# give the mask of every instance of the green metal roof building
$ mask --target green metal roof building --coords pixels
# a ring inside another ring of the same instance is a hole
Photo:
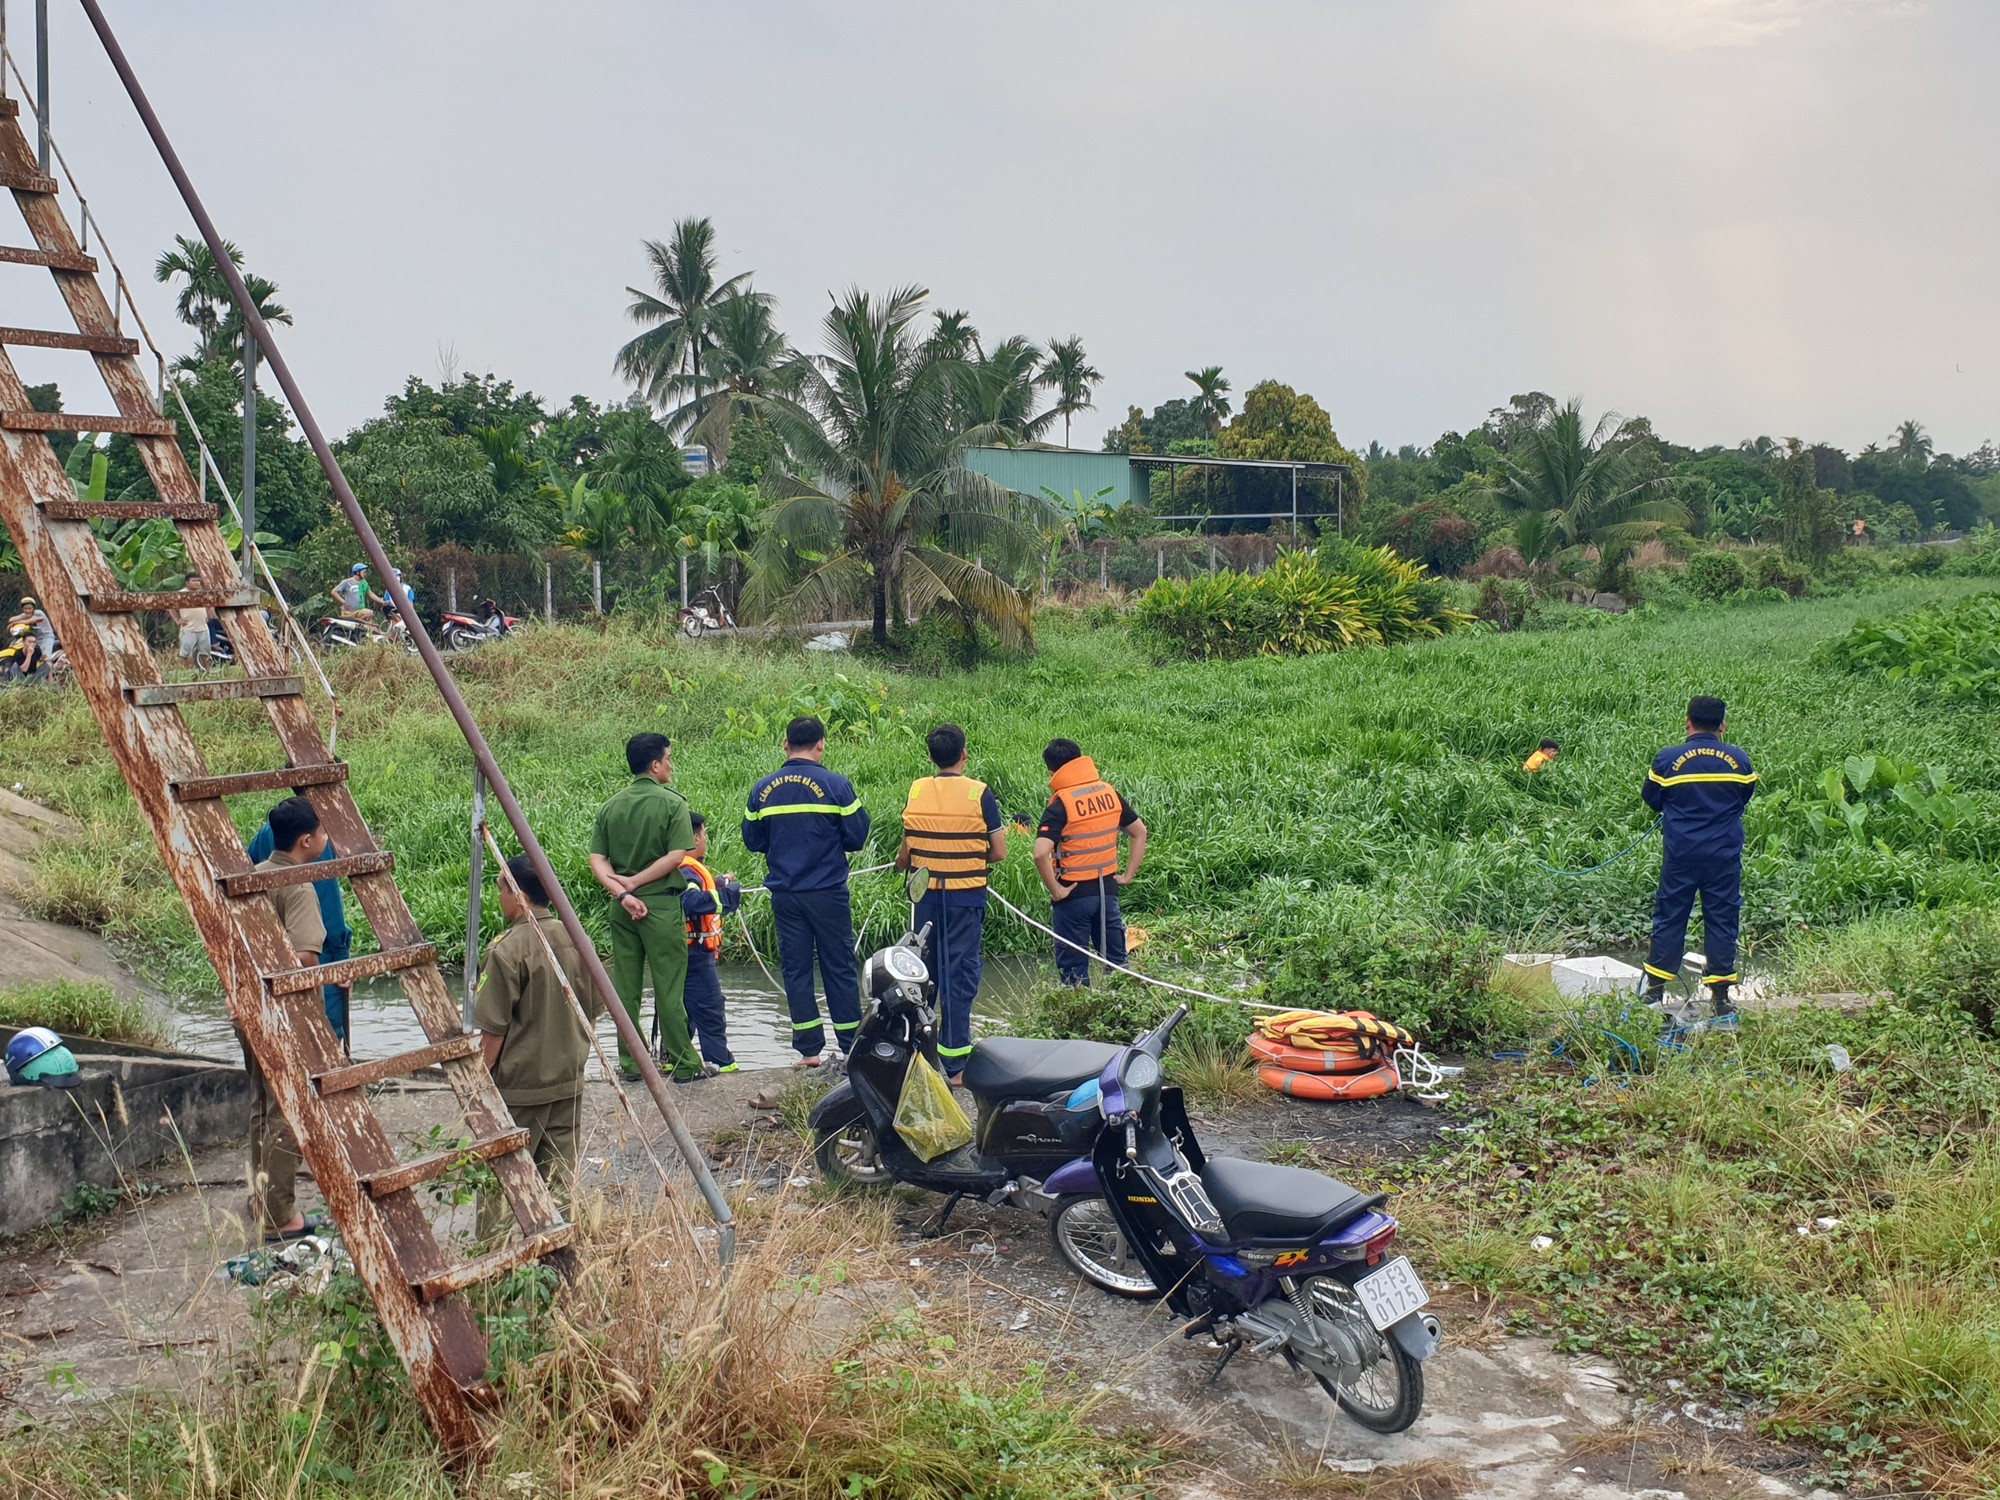
[[[1011,490],[1038,497],[1045,486],[1067,500],[1078,491],[1087,500],[1108,487],[1112,492],[1103,498],[1111,505],[1146,504],[1150,495],[1148,474],[1123,454],[1042,448],[980,448],[967,449],[964,466]]]

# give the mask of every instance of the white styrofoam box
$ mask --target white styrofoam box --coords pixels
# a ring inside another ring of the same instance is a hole
[[[1559,993],[1568,999],[1639,990],[1643,982],[1643,970],[1610,957],[1589,956],[1555,961],[1551,966],[1550,975]]]
[[[1564,956],[1559,953],[1503,953],[1501,962],[1503,970],[1511,970],[1521,973],[1534,982],[1549,982],[1551,975],[1551,966]]]

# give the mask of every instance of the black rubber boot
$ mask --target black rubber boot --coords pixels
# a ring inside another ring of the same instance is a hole
[[[1667,981],[1649,973],[1646,977],[1643,993],[1643,1003],[1650,1005],[1658,1005],[1664,1003]]]
[[[1727,981],[1708,986],[1714,1015],[1718,1017],[1734,1017],[1737,1013],[1732,996],[1732,985]]]

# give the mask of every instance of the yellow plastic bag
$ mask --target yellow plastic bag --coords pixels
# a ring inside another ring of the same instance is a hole
[[[973,1128],[942,1076],[920,1052],[913,1057],[902,1088],[893,1125],[914,1154],[926,1163],[972,1142]]]

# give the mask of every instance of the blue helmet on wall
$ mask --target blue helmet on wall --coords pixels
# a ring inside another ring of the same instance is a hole
[[[73,1055],[57,1033],[42,1027],[29,1027],[20,1031],[9,1041],[5,1053],[5,1062],[10,1084],[17,1086],[36,1084],[46,1088],[75,1087],[81,1080],[80,1071]]]

